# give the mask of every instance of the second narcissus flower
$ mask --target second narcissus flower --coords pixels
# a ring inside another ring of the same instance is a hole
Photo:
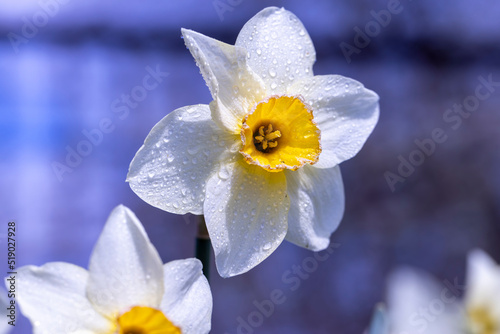
[[[357,81],[336,75],[313,76],[312,68],[315,58],[315,50],[307,31],[295,15],[283,9],[271,7],[261,11],[244,25],[234,45],[226,44],[191,30],[182,29],[185,42],[195,59],[213,97],[211,105],[193,105],[174,110],[154,127],[131,163],[127,180],[134,192],[151,205],[172,213],[204,214],[214,249],[219,273],[225,277],[241,274],[254,267],[272,253],[284,239],[315,251],[328,248],[330,235],[339,225],[344,209],[344,189],[338,164],[356,155],[376,125],[379,116],[378,96]]]
[[[140,333],[191,334],[209,333],[211,327],[212,297],[208,283],[201,271],[201,263],[196,259],[176,260],[163,265],[156,250],[149,240],[140,222],[130,210],[123,206],[119,206],[112,212],[96,245],[91,257],[88,271],[75,265],[62,262],[48,263],[40,267],[30,266],[21,267],[18,271],[17,300],[24,315],[30,319],[35,334],[117,334]]]
[[[419,271],[407,268],[396,271],[389,280],[388,287],[388,320],[390,329],[386,334],[411,334],[415,333],[430,334],[500,334],[500,266],[482,250],[474,250],[468,255],[466,284],[461,284],[456,277],[453,281],[446,280],[441,284],[427,274]],[[462,300],[460,296],[465,290],[465,294]]]

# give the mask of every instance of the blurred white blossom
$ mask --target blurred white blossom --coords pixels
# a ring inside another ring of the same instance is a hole
[[[425,273],[412,269],[407,268],[396,271],[390,278],[388,284],[388,318],[390,329],[389,334],[414,334],[418,333],[433,334],[500,334],[500,268],[484,251],[476,250],[470,253],[468,257],[466,285],[462,284],[456,279],[439,284],[436,280]],[[460,297],[465,290],[465,296]]]

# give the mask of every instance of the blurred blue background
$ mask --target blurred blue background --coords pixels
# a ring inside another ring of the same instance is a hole
[[[254,302],[269,299],[274,288],[282,290],[287,300],[268,317],[251,319],[254,333],[361,333],[368,323],[374,304],[384,298],[385,278],[391,270],[403,264],[419,267],[443,280],[464,279],[466,252],[478,246],[500,261],[500,86],[491,88],[490,96],[481,101],[473,97],[482,78],[500,82],[500,2],[492,0],[419,1],[401,0],[398,10],[383,26],[375,24],[374,14],[386,9],[395,1],[327,0],[318,1],[182,0],[158,1],[38,0],[0,1],[0,182],[1,262],[6,262],[5,232],[8,220],[16,221],[18,228],[17,265],[64,261],[86,267],[92,248],[111,210],[122,202],[136,213],[165,262],[194,256],[195,217],[168,214],[143,203],[124,182],[130,162],[153,125],[176,107],[210,102],[210,94],[179,33],[183,26],[232,44],[244,22],[268,5],[283,6],[296,14],[308,29],[317,51],[315,74],[340,74],[360,81],[380,95],[381,116],[378,125],[359,155],[341,165],[346,193],[346,212],[339,229],[331,237],[338,246],[330,257],[304,277],[289,272],[296,266],[302,266],[313,253],[285,242],[267,260],[247,274],[222,280],[212,267],[211,284],[214,300],[212,333],[238,333],[238,316],[246,321],[257,309]],[[386,179],[387,172],[398,174],[399,159],[418,159],[416,140],[428,139],[438,127],[447,137],[414,171],[391,189]],[[126,112],[115,112],[122,95],[134,92],[148,73],[148,67],[170,73]],[[92,151],[59,176],[54,171],[54,162],[64,164],[68,151],[79,149]],[[356,27],[363,31],[368,27],[372,36],[346,60],[341,45],[355,46]],[[91,148],[80,147],[86,132],[99,128],[104,119],[108,130]],[[471,111],[446,122],[451,107],[468,102]],[[30,333],[31,325],[21,316],[13,333]]]

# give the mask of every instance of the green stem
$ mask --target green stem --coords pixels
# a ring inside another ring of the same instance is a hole
[[[200,216],[200,221],[198,226],[198,230],[196,240],[196,258],[202,262],[203,268],[203,273],[209,281],[210,265],[210,260],[211,244],[210,240],[206,226],[204,216]]]

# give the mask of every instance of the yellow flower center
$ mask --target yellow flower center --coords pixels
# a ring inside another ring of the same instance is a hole
[[[314,122],[312,112],[298,96],[273,96],[259,103],[243,121],[241,130],[242,148],[239,152],[244,156],[246,163],[258,165],[271,172],[277,172],[286,169],[295,170],[307,163],[312,164],[316,163],[321,152],[320,139],[320,131]]]
[[[181,334],[181,330],[176,326],[160,311],[154,308],[137,306],[131,309],[127,312],[118,317],[117,322],[119,330],[118,334]]]
[[[500,331],[500,326],[499,322],[495,321],[495,319],[491,313],[487,308],[477,308],[469,311],[468,313],[470,321],[470,325],[471,333],[476,334],[498,334]]]

